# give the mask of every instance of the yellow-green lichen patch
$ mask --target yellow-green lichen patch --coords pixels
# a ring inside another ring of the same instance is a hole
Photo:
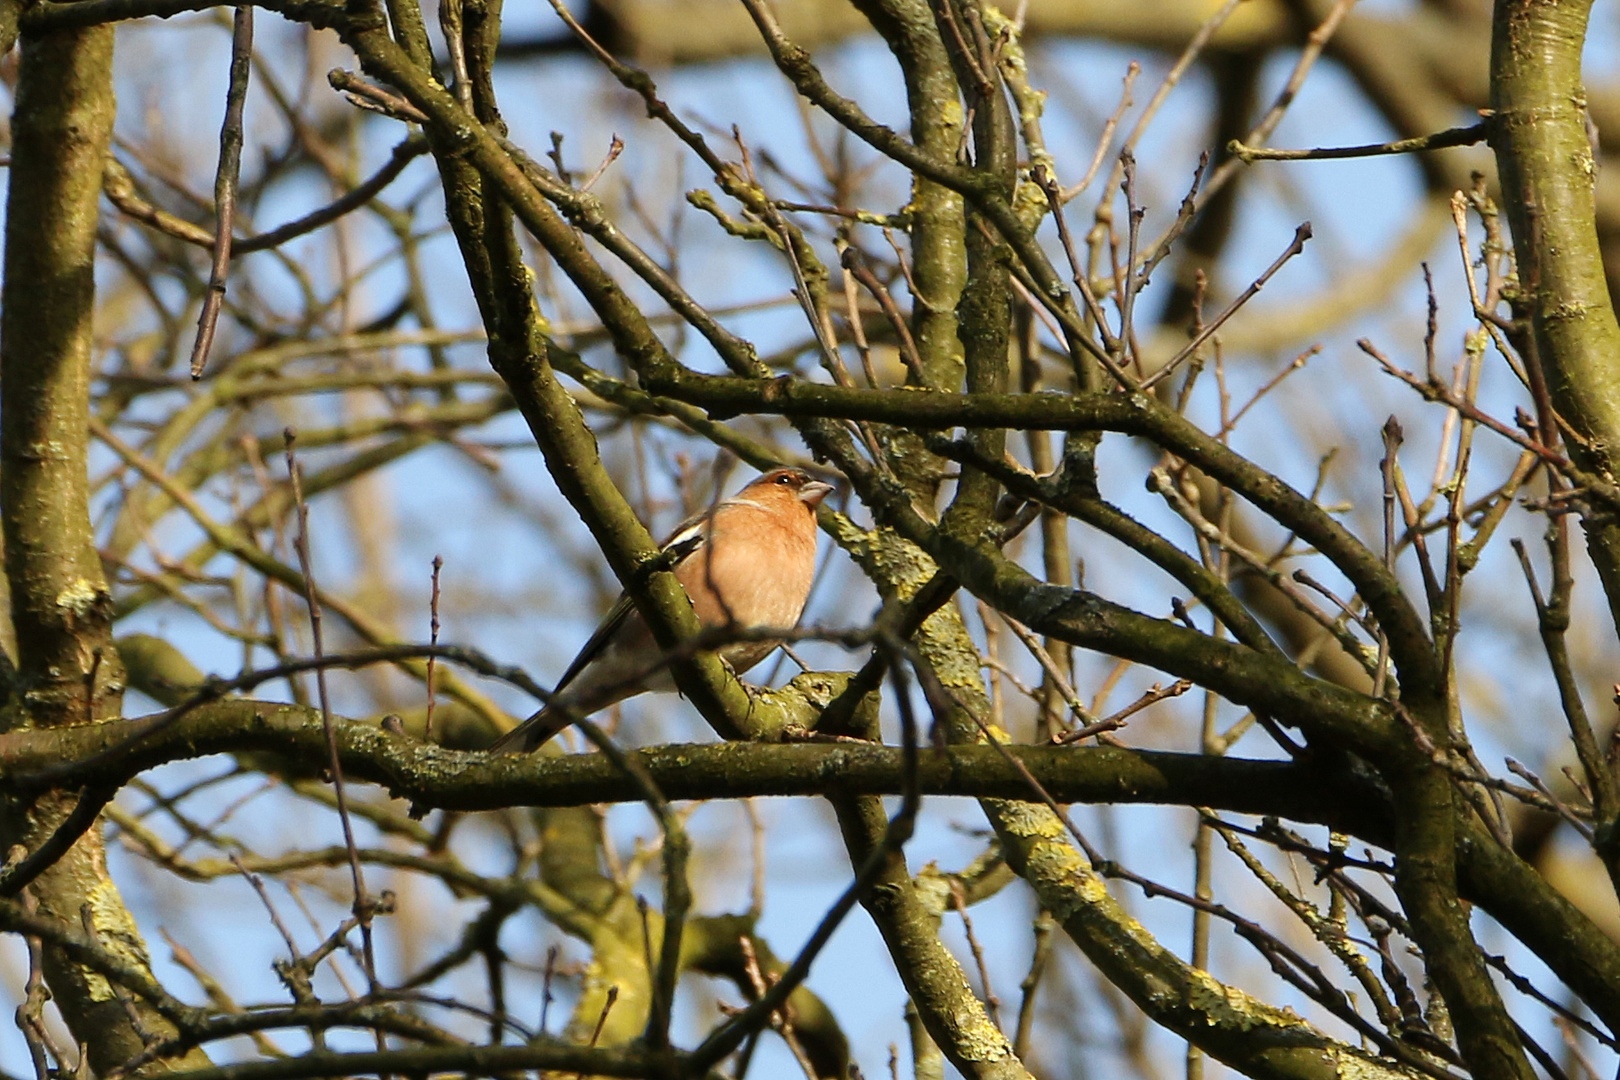
[[[992,805],[992,811],[1007,843],[1019,849],[1023,863],[1023,875],[1036,890],[1043,904],[1062,923],[1085,905],[1100,903],[1107,898],[1106,888],[1082,854],[1064,839],[1064,825],[1049,809],[1033,804],[998,801]]]
[[[950,902],[951,887],[947,875],[942,872],[935,863],[931,862],[920,871],[913,881],[915,897],[934,920],[939,920]]]
[[[931,615],[924,623],[919,634],[924,652],[934,665],[936,675],[942,685],[954,689],[965,689],[983,693],[983,686],[978,657],[957,606],[948,604]]]
[[[1004,1034],[991,1023],[981,1009],[962,1009],[956,1013],[956,1049],[965,1060],[990,1063],[1005,1059],[1012,1054],[1012,1049]]]
[[[1340,1080],[1406,1080],[1411,1074],[1350,1052],[1341,1052],[1334,1056],[1335,1074]]]
[[[64,615],[64,620],[70,627],[88,620],[102,602],[106,594],[91,582],[83,578],[75,578],[56,595],[55,605]]]
[[[1203,970],[1188,967],[1187,1001],[1189,1006],[1199,1013],[1207,1026],[1247,1031],[1260,1027],[1294,1027],[1300,1022],[1277,1009],[1261,1002],[1239,989],[1221,982]]]
[[[881,580],[889,582],[902,599],[909,599],[934,576],[938,568],[934,560],[920,549],[886,527],[873,532],[869,550],[872,563],[881,573]]]
[[[26,450],[27,456],[44,461],[65,461],[70,460],[71,456],[63,443],[55,439],[29,444]]]
[[[1050,204],[1044,191],[1031,180],[1025,178],[1017,187],[1014,197],[1014,211],[1020,221],[1027,227],[1034,229],[1049,211]],[[1041,156],[1049,161],[1050,155],[1043,152]],[[1064,294],[1068,291],[1060,288],[1059,292]]]
[[[1059,837],[1065,832],[1065,826],[1049,808],[1033,803],[1005,800],[995,800],[992,805],[1002,828],[1010,834],[1019,838],[1042,839]],[[1089,864],[1075,851],[1075,858],[1083,865],[1089,868]]]
[[[90,925],[94,927],[98,944],[125,966],[144,971],[149,965],[145,946],[113,880],[107,875],[103,864],[98,878],[89,895]],[[86,970],[86,987],[92,1001],[112,1000],[116,996],[109,982],[99,974]]]
[[[1095,872],[1086,858],[1066,839],[1066,827],[1048,808],[1032,804],[995,801],[990,808],[1008,846],[1017,848],[1023,859],[1022,875],[1036,890],[1044,906],[1062,923],[1081,913],[1096,921],[1094,925],[1134,948],[1168,956],[1153,936],[1109,895],[1104,877]]]

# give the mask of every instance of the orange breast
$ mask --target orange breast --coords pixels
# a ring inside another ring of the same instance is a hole
[[[742,505],[722,520],[701,550],[678,567],[675,573],[691,597],[696,614],[704,626],[790,627],[796,624],[806,602],[814,573],[816,538],[813,518],[806,507],[802,521]]]

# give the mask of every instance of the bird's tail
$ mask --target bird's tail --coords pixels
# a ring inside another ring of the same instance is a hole
[[[489,752],[512,754],[529,753],[539,748],[571,723],[573,718],[569,710],[546,706],[497,739],[489,748]]]

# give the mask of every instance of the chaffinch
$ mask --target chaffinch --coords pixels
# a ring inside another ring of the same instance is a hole
[[[817,541],[816,507],[834,488],[798,469],[779,469],[762,474],[736,494],[682,523],[662,546],[674,558],[673,573],[690,598],[702,628],[791,627],[798,622],[814,578]],[[536,749],[569,724],[575,715],[589,714],[645,691],[669,691],[676,687],[667,665],[658,664],[661,652],[641,614],[628,595],[621,595],[560,679],[549,704],[496,741],[490,749],[497,752],[527,752]],[[724,645],[716,651],[738,675],[758,664],[781,643],[748,639]]]

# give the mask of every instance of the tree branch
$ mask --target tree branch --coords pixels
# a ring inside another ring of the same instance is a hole
[[[1016,747],[1011,750],[1062,801],[1192,804],[1324,824],[1380,842],[1387,837],[1374,787],[1358,799],[1346,799],[1322,774],[1307,765],[1104,747]],[[118,784],[158,765],[223,753],[271,752],[313,769],[328,760],[318,710],[284,703],[231,699],[202,704],[179,720],[166,722],[164,713],[114,724],[0,734],[0,791],[37,770],[95,757],[97,764],[63,773],[64,782]],[[369,722],[333,717],[345,775],[385,786],[396,796],[430,807],[467,811],[519,806],[568,806],[644,800],[644,792],[607,758],[596,754],[522,757],[453,750],[392,734]],[[773,745],[744,743],[654,748],[630,753],[670,800],[830,794],[900,794],[900,748],[841,742]],[[917,779],[923,793],[1012,798],[1029,794],[1021,775],[990,747],[961,746],[920,756]],[[148,726],[159,729],[116,759],[99,756]],[[808,707],[800,722],[815,722]]]

